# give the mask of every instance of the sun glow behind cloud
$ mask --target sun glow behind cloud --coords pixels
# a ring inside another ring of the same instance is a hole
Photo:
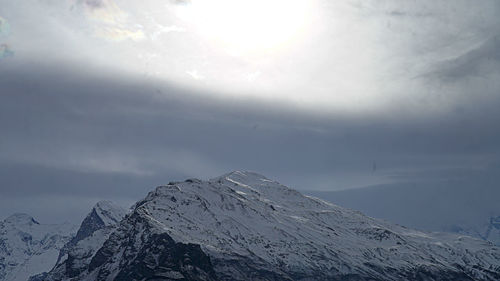
[[[486,25],[476,20],[475,14],[480,14],[489,19],[498,18],[488,4],[473,7],[478,13],[470,13],[465,7],[459,14],[472,16],[456,18],[445,2],[425,5],[389,0],[380,5],[378,1],[345,0],[341,1],[315,0],[159,0],[80,0],[64,1],[42,0],[26,3],[0,0],[3,16],[8,18],[12,31],[8,37],[2,37],[4,55],[12,56],[11,48],[16,52],[16,56],[3,62],[24,60],[29,61],[31,57],[52,62],[62,61],[83,67],[89,65],[115,73],[126,72],[142,77],[151,77],[189,88],[202,89],[201,93],[215,96],[220,99],[257,99],[282,106],[293,105],[310,112],[345,113],[388,112],[388,108],[413,107],[418,114],[425,110],[452,108],[459,97],[442,93],[455,90],[429,84],[425,77],[442,63],[467,53],[486,41],[498,25],[494,19]],[[0,30],[5,35],[6,26],[4,20]],[[447,24],[452,18],[454,25]]]
[[[372,71],[381,59],[378,50],[371,40],[374,35],[369,33],[374,26],[357,18],[357,7],[353,7],[349,1],[330,4],[320,0],[209,0],[191,0],[175,6],[172,14],[179,20],[175,24],[182,26],[187,33],[194,38],[194,44],[199,46],[196,61],[192,61],[189,72],[195,71],[197,75],[184,76],[190,80],[178,79],[182,83],[211,90],[217,94],[234,98],[255,98],[274,103],[293,105],[303,109],[327,112],[347,112],[372,110],[379,107],[381,99],[378,91],[377,76]]]
[[[194,0],[184,5],[179,5],[176,10],[177,15],[186,22],[202,37],[215,46],[223,49],[232,55],[239,56],[265,54],[276,52],[301,39],[308,30],[314,1],[300,0],[255,0],[251,1],[241,0],[214,0],[210,1]]]

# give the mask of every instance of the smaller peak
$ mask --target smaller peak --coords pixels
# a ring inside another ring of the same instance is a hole
[[[238,185],[242,187],[249,188],[253,190],[258,193],[262,186],[273,186],[278,184],[277,182],[269,179],[262,175],[255,172],[249,171],[234,171],[229,173],[228,173],[218,177],[210,180],[210,182],[224,183],[228,183],[230,185]]]
[[[75,237],[72,239],[71,243],[75,244],[79,241],[84,239],[88,237],[98,230],[118,223],[122,220],[126,213],[125,209],[121,207],[110,201],[104,200],[96,203],[89,213],[82,222]]]
[[[116,204],[111,201],[107,200],[103,200],[96,203],[93,208],[100,209],[113,209],[117,207]]]
[[[251,180],[260,179],[269,180],[264,176],[262,175],[252,171],[237,170],[223,175],[218,178],[222,178],[241,179],[249,179]]]
[[[103,222],[106,225],[114,224],[118,222],[124,217],[127,212],[124,208],[118,205],[111,201],[105,200],[103,200],[98,202],[94,205],[93,209],[99,217]]]
[[[4,222],[8,223],[17,224],[21,224],[19,223],[26,224],[39,224],[33,217],[25,213],[15,213],[13,214],[4,220]]]

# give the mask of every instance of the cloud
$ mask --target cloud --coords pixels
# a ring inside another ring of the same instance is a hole
[[[144,35],[142,31],[135,31],[118,27],[101,27],[96,30],[95,34],[99,37],[101,37],[109,40],[118,41],[129,39],[137,41],[143,39]]]
[[[206,78],[203,75],[199,74],[197,70],[189,70],[191,71],[186,71],[186,75],[187,74],[190,76],[195,80],[203,80]]]
[[[10,26],[7,20],[3,18],[0,15],[0,38],[9,34],[10,30]]]
[[[326,1],[313,20],[317,27],[303,43],[278,56],[233,57],[210,46],[176,17],[172,7],[164,2],[104,1],[39,1],[28,4],[0,0],[14,32],[9,35],[9,46],[15,46],[16,57],[0,62],[0,174],[0,198],[15,202],[27,194],[42,198],[62,196],[87,199],[119,197],[132,202],[156,185],[190,177],[209,178],[235,169],[254,170],[294,187],[305,189],[338,189],[413,180],[423,177],[447,179],[459,173],[467,175],[476,170],[492,171],[500,158],[500,112],[498,46],[498,6],[486,1],[472,5],[466,1],[454,3],[453,9],[444,1],[405,2],[391,1]],[[193,83],[195,77],[204,77],[203,83]],[[3,53],[11,49],[6,44]]]
[[[0,59],[4,59],[5,58],[14,56],[14,52],[10,46],[6,43],[0,41]],[[10,32],[10,26],[7,20],[1,17],[0,18],[0,39],[4,39],[3,38],[8,36]]]
[[[424,111],[428,114],[439,114],[459,105],[452,99],[443,100],[433,93],[441,88],[432,81],[420,78],[441,69],[442,65],[473,50],[496,34],[500,22],[496,18],[498,8],[493,1],[485,1],[471,7],[465,1],[456,3],[452,9],[445,1],[421,1],[414,3],[395,1],[314,1],[319,7],[310,24],[316,27],[308,32],[305,40],[290,45],[281,52],[267,52],[245,56],[231,56],[229,50],[210,40],[209,34],[202,34],[181,16],[180,10],[189,11],[190,7],[179,7],[171,2],[152,0],[144,3],[128,0],[118,2],[110,0],[90,1],[77,0],[72,2],[40,1],[30,5],[2,3],[10,20],[16,23],[16,33],[8,43],[16,48],[16,57],[25,59],[74,61],[79,63],[99,65],[119,70],[126,69],[139,75],[149,75],[184,86],[205,89],[222,98],[257,97],[264,100],[289,104],[304,111],[320,111],[324,113],[367,114],[401,108],[413,114]],[[194,69],[203,74],[205,83],[192,83],[193,79],[185,71]],[[261,73],[255,80],[253,73]],[[472,15],[481,15],[481,19]]]
[[[136,41],[144,39],[144,34],[139,28],[133,27],[133,23],[129,19],[129,15],[124,11],[112,0],[82,0],[76,4],[83,8],[85,14],[95,29],[95,35],[102,38],[115,41],[120,41],[128,39]]]
[[[157,23],[157,28],[150,36],[152,40],[157,40],[159,36],[163,34],[167,34],[173,32],[185,32],[186,30],[186,29],[179,27],[175,25],[165,26],[158,24]]]
[[[0,59],[6,58],[14,56],[14,51],[11,49],[9,45],[5,44],[0,44]]]
[[[191,0],[172,0],[170,1],[172,4],[179,5],[186,5],[191,3]]]
[[[118,5],[112,0],[85,0],[81,1],[77,1],[77,6],[82,7],[87,17],[99,21],[103,23],[112,24],[112,25],[125,20],[128,14],[118,7]]]
[[[482,77],[486,79],[491,78],[500,74],[500,29],[499,34],[481,43],[475,48],[457,57],[441,63],[436,72],[432,74],[445,81],[450,82],[454,80],[455,82],[472,77]]]
[[[396,111],[364,117],[344,115],[320,115],[298,111],[285,105],[265,103],[257,99],[219,99],[207,92],[189,90],[147,77],[107,71],[103,69],[70,65],[21,64],[22,60],[9,60],[0,65],[1,77],[0,129],[5,137],[0,139],[0,197],[18,201],[27,194],[33,195],[32,203],[41,198],[64,196],[79,198],[121,198],[126,201],[137,200],[153,187],[171,180],[180,180],[191,177],[208,178],[236,169],[253,170],[267,175],[295,188],[328,190],[413,180],[417,178],[449,178],[448,169],[460,169],[464,171],[487,170],[498,164],[500,154],[499,99],[485,103],[471,97],[463,108],[443,115],[406,116]],[[377,162],[377,171],[373,172],[373,162]],[[54,212],[46,210],[47,216]]]
[[[11,64],[3,67],[2,89],[9,89],[2,98],[0,126],[9,137],[2,142],[2,162],[25,163],[52,168],[97,173],[120,173],[148,177],[168,172],[183,176],[209,177],[232,169],[247,169],[260,171],[298,185],[309,183],[317,188],[358,186],[370,181],[383,182],[392,181],[395,175],[412,173],[424,169],[436,170],[459,166],[463,168],[484,168],[499,155],[500,132],[497,125],[500,119],[496,109],[500,103],[499,99],[487,103],[471,98],[466,106],[441,116],[406,117],[396,111],[361,118],[354,116],[330,116],[302,113],[278,104],[269,104],[256,100],[218,100],[206,92],[195,92],[176,87],[157,80],[108,73],[93,69],[77,71],[69,67],[47,72],[41,69],[57,69],[42,65],[29,69]],[[373,162],[377,162],[377,174],[372,173]],[[305,176],[293,176],[298,172]]]
[[[103,8],[107,6],[115,6],[115,4],[113,2],[104,0],[80,0],[82,1],[78,1],[90,9],[99,9]]]

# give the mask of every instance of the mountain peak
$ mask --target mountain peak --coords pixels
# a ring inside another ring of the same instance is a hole
[[[213,179],[209,180],[212,181],[219,181],[223,180],[241,183],[246,184],[250,184],[264,182],[273,182],[264,176],[255,172],[251,171],[245,171],[237,170],[222,175]]]
[[[243,170],[236,170],[223,175],[223,176],[247,178],[252,178],[267,179],[266,177],[260,174],[253,171]]]
[[[95,211],[96,215],[101,219],[104,224],[105,225],[109,225],[114,224],[120,221],[125,215],[127,211],[123,208],[110,201],[106,200],[104,200],[96,203],[93,208],[91,212]]]
[[[69,244],[74,245],[79,241],[84,239],[90,236],[95,232],[100,229],[115,225],[122,220],[126,213],[125,209],[121,207],[110,201],[105,200],[97,202],[90,212],[85,218],[82,222],[78,230],[76,235]]]
[[[418,276],[426,280],[471,280],[470,276],[474,276],[474,280],[500,280],[499,249],[479,240],[450,234],[437,234],[425,233],[374,219],[357,212],[309,197],[254,172],[235,171],[208,181],[193,179],[158,187],[135,205],[133,209],[109,235],[90,235],[83,245],[99,245],[91,251],[92,257],[86,254],[76,262],[78,271],[65,279],[51,277],[44,280],[108,280],[151,279],[161,276],[165,279],[202,280],[376,280],[412,280]]]
[[[13,214],[4,220],[4,222],[12,224],[39,224],[33,217],[25,213],[15,213]]]

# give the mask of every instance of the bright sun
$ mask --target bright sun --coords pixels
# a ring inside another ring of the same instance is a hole
[[[192,0],[188,4],[180,6],[178,10],[178,16],[184,20],[213,45],[215,44],[233,55],[240,56],[276,52],[301,38],[307,29],[310,20],[311,0],[213,0],[209,1],[203,0]]]

